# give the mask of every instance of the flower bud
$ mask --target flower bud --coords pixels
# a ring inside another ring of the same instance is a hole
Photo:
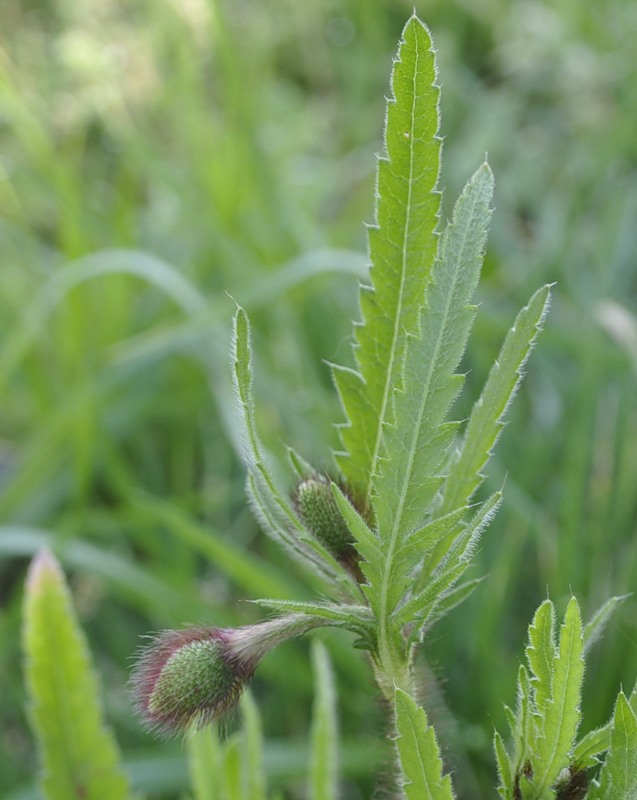
[[[303,480],[296,489],[295,502],[298,513],[305,526],[330,552],[347,569],[358,579],[362,578],[358,564],[358,555],[354,547],[353,538],[333,496],[330,482],[320,475]]]
[[[180,631],[167,630],[158,634],[150,645],[142,650],[131,679],[133,702],[146,727],[164,735],[185,732],[192,726],[199,728],[231,710],[236,704],[261,659],[268,651],[287,638],[304,633],[320,623],[316,618],[303,615],[290,615],[267,622],[239,628],[193,628]]]

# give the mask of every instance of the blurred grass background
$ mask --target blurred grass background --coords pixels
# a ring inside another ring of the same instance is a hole
[[[319,466],[328,464],[339,412],[325,360],[345,360],[366,244],[363,222],[372,219],[375,164],[391,59],[413,0],[235,0],[15,0],[3,6],[0,58],[0,793],[13,800],[29,797],[36,761],[26,716],[19,646],[21,588],[28,558],[45,542],[62,558],[106,689],[104,702],[137,785],[153,798],[182,797],[187,780],[181,744],[153,741],[130,716],[125,687],[129,663],[142,633],[195,621],[237,625],[260,617],[246,601],[260,596],[309,597],[312,590],[259,532],[247,507],[230,406],[228,344],[233,298],[245,305],[255,325],[258,401],[264,436],[275,452],[287,441]],[[610,595],[629,593],[637,586],[637,136],[636,3],[621,0],[589,5],[571,0],[428,0],[415,8],[434,33],[441,69],[446,208],[487,152],[497,178],[496,213],[480,298],[482,309],[467,359],[469,400],[476,394],[515,312],[542,281],[557,281],[553,309],[492,467],[491,487],[506,480],[504,509],[486,536],[478,561],[487,578],[469,603],[434,630],[427,649],[427,697],[462,798],[492,797],[495,780],[490,744],[493,724],[502,725],[502,701],[513,703],[515,676],[531,613],[548,592],[560,606],[573,591],[589,614]],[[308,643],[288,644],[266,660],[254,682],[268,743],[267,762],[275,785],[298,798],[311,703]],[[343,636],[326,636],[338,678],[343,739],[344,798],[369,798],[383,724],[366,663]],[[620,683],[630,688],[637,674],[637,628],[634,597],[624,603],[588,665],[584,711],[587,728],[606,720]]]

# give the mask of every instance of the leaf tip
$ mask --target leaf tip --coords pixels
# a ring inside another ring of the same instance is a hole
[[[32,593],[40,589],[47,578],[52,578],[58,582],[63,580],[63,573],[60,564],[51,551],[45,548],[39,551],[33,558],[28,569],[26,581],[27,592]]]

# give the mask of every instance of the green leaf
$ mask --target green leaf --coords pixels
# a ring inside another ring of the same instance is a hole
[[[194,800],[226,800],[226,794],[221,780],[223,759],[222,748],[219,742],[216,725],[209,725],[193,732],[187,739],[188,762],[190,779]]]
[[[311,739],[312,743],[309,793],[310,800],[336,800],[337,795],[338,761],[338,728],[334,685],[331,667],[327,651],[321,642],[315,640],[312,644],[312,657],[315,679],[315,693]]]
[[[24,612],[24,647],[26,658],[26,678],[31,701],[31,721],[39,742],[43,769],[42,786],[47,800],[118,800],[129,797],[128,782],[119,765],[119,757],[114,739],[104,726],[97,679],[93,669],[87,644],[72,607],[71,599],[59,564],[49,552],[43,550],[31,561],[26,586]]]
[[[395,607],[396,595],[393,585],[395,577],[404,578],[395,571],[394,560],[406,537],[426,522],[426,516],[442,480],[436,474],[454,437],[456,425],[442,422],[462,382],[462,377],[453,374],[463,353],[475,309],[468,304],[478,279],[490,210],[493,182],[489,166],[483,165],[472,178],[456,205],[453,219],[442,238],[440,256],[433,269],[420,322],[420,332],[409,339],[404,362],[402,390],[395,394],[395,422],[384,430],[383,466],[375,485],[375,509],[379,536],[384,550],[383,564],[378,565],[382,580],[370,598],[382,629]]]
[[[529,630],[529,643],[526,649],[526,653],[532,675],[532,683],[534,690],[534,704],[540,714],[542,714],[551,697],[553,666],[555,655],[554,631],[555,625],[555,614],[552,602],[547,599],[538,607]]]
[[[584,628],[584,643],[585,653],[596,643],[603,634],[606,626],[617,608],[628,596],[628,595],[610,597],[595,613]]]
[[[396,712],[396,727],[398,735],[396,742],[402,773],[404,777],[404,789],[407,800],[450,800],[454,797],[450,775],[443,776],[441,755],[433,728],[428,725],[426,714],[406,692],[396,688],[395,694]]]
[[[362,605],[340,604],[318,601],[293,601],[273,599],[257,599],[254,603],[262,607],[284,614],[293,613],[317,617],[327,626],[344,627],[360,634],[367,634],[373,630],[373,617],[368,607]]]
[[[597,756],[609,749],[612,725],[610,722],[605,725],[589,732],[578,742],[573,752],[572,760],[574,764],[586,768],[592,767],[598,763]]]
[[[421,583],[412,581],[415,593],[399,606],[392,616],[392,621],[401,626],[418,619],[419,629],[428,622],[433,611],[439,609],[441,602],[451,594],[453,588],[468,566],[481,532],[496,512],[501,500],[501,493],[497,492],[484,502],[469,524],[465,524],[449,551],[445,560],[422,589],[418,588]],[[396,585],[403,586],[402,582],[397,580]]]
[[[512,797],[513,793],[513,774],[510,760],[503,741],[499,733],[495,730],[494,737],[494,748],[499,776],[501,785],[499,791],[503,798]]]
[[[537,739],[532,790],[529,794],[529,798],[543,798],[547,790],[553,785],[562,769],[568,767],[580,719],[580,703],[584,669],[582,623],[579,608],[576,600],[573,596],[568,605],[561,631],[559,647],[552,664],[552,689],[550,699],[544,707],[543,717],[539,723],[539,735]]]
[[[418,309],[422,301],[437,247],[436,229],[439,215],[440,197],[436,189],[439,175],[441,142],[437,135],[439,126],[439,88],[436,84],[437,69],[429,30],[413,15],[405,26],[393,70],[391,82],[393,97],[388,101],[384,141],[386,154],[378,160],[375,224],[369,228],[369,249],[372,286],[361,286],[360,299],[362,322],[355,327],[357,371],[334,366],[334,375],[348,422],[340,430],[345,453],[338,454],[339,464],[352,489],[369,501],[371,480],[378,470],[383,428],[391,418],[392,391],[399,382],[407,332],[416,330]]]
[[[550,286],[546,285],[534,293],[527,306],[518,313],[514,324],[507,334],[498,358],[494,363],[482,392],[474,406],[468,422],[463,442],[445,483],[442,511],[447,512],[468,502],[484,478],[483,471],[504,426],[504,417],[522,379],[524,367],[535,344],[550,303]]]
[[[589,793],[589,800],[633,800],[637,795],[637,717],[624,693],[620,692],[616,702],[610,738],[610,748],[600,775],[598,784],[594,784]]]
[[[243,800],[266,800],[266,783],[264,765],[262,728],[258,709],[249,691],[242,695],[240,703],[243,722],[242,737],[243,735],[242,760],[242,794]]]
[[[344,585],[351,584],[349,576],[325,548],[308,534],[295,512],[289,499],[278,484],[268,460],[257,429],[252,387],[252,371],[251,338],[249,320],[244,310],[238,306],[234,319],[233,346],[234,378],[235,392],[244,443],[244,454],[249,473],[248,478],[248,489],[257,516],[265,531],[301,563],[328,580]]]

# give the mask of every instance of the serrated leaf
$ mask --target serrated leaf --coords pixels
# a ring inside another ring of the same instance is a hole
[[[266,782],[264,766],[262,725],[258,709],[249,691],[242,695],[240,703],[243,725],[242,730],[243,744],[241,756],[242,760],[242,794],[243,800],[266,800]]]
[[[555,656],[555,614],[553,605],[550,600],[545,600],[537,610],[529,630],[529,643],[526,649],[526,653],[532,675],[532,683],[534,690],[534,704],[540,714],[542,714],[551,697],[553,668]]]
[[[507,334],[498,358],[494,363],[482,392],[471,412],[462,444],[445,483],[442,511],[446,512],[463,505],[469,501],[484,478],[483,471],[504,426],[506,413],[522,379],[524,367],[539,335],[550,303],[550,285],[545,285],[534,293],[527,306],[518,313],[514,324]]]
[[[468,599],[476,588],[484,581],[484,577],[479,577],[454,586],[446,591],[427,618],[427,627],[431,628],[434,624]]]
[[[388,101],[384,141],[386,154],[378,160],[375,224],[368,230],[372,286],[361,286],[360,299],[362,322],[355,327],[356,340],[355,353],[358,371],[334,367],[334,375],[348,423],[340,428],[345,453],[338,455],[339,464],[351,487],[364,498],[370,499],[370,480],[377,472],[381,449],[382,428],[391,419],[391,394],[398,381],[403,358],[406,332],[416,329],[418,312],[436,253],[440,198],[436,188],[439,174],[441,142],[437,135],[439,124],[439,87],[435,84],[437,72],[431,38],[427,28],[413,15],[404,28],[391,78],[392,98]]]
[[[396,728],[398,735],[396,742],[401,768],[404,778],[404,790],[407,800],[453,800],[454,795],[449,774],[443,777],[442,762],[440,751],[433,728],[428,724],[426,714],[406,692],[396,688],[395,694],[396,712]]]
[[[439,612],[441,603],[453,592],[453,588],[468,567],[474,549],[481,532],[496,511],[501,499],[501,493],[497,492],[483,503],[470,522],[464,526],[450,549],[444,562],[421,589],[419,582],[412,582],[414,593],[397,608],[391,619],[395,625],[403,626],[417,620],[419,629],[431,622],[434,611]],[[394,580],[394,586],[401,587],[408,581]],[[436,619],[440,618],[441,614],[437,612]]]
[[[462,382],[461,376],[453,374],[463,353],[475,309],[468,305],[478,279],[486,237],[493,186],[492,174],[487,165],[483,165],[468,183],[456,205],[453,218],[442,237],[440,252],[428,284],[418,335],[410,338],[406,347],[402,390],[394,395],[395,421],[383,431],[383,464],[374,488],[374,506],[383,555],[382,563],[369,565],[380,575],[380,582],[372,583],[367,595],[379,621],[381,640],[392,635],[386,625],[396,605],[405,576],[395,570],[396,555],[408,535],[425,523],[427,514],[442,480],[436,474],[455,434],[455,425],[442,421]]]
[[[315,679],[313,715],[311,739],[312,743],[309,793],[310,800],[336,800],[337,794],[338,762],[338,729],[334,683],[328,654],[322,643],[315,640],[312,645],[312,658]]]
[[[253,397],[251,339],[249,320],[244,310],[238,306],[234,319],[233,342],[233,373],[236,402],[239,413],[245,461],[249,471],[248,480],[248,490],[256,513],[265,531],[306,567],[330,581],[346,585],[351,582],[346,572],[323,546],[309,535],[295,512],[289,499],[276,480],[258,433]]]
[[[589,793],[589,800],[634,800],[637,795],[637,717],[624,693],[620,692],[615,707],[610,738],[610,748],[600,775],[598,785],[592,787]]]
[[[561,770],[568,767],[580,719],[580,703],[584,669],[582,623],[578,604],[574,596],[569,602],[561,630],[559,646],[552,665],[552,689],[550,699],[543,708],[536,747],[532,788],[528,795],[529,798],[542,798],[556,780]]]
[[[25,593],[23,645],[26,657],[26,679],[31,702],[31,720],[39,743],[43,768],[42,787],[47,800],[70,800],[74,798],[92,800],[122,800],[129,797],[128,782],[119,764],[119,756],[114,739],[103,723],[97,678],[92,665],[87,643],[77,621],[63,574],[58,563],[50,553],[42,550],[33,560],[29,569]]]

